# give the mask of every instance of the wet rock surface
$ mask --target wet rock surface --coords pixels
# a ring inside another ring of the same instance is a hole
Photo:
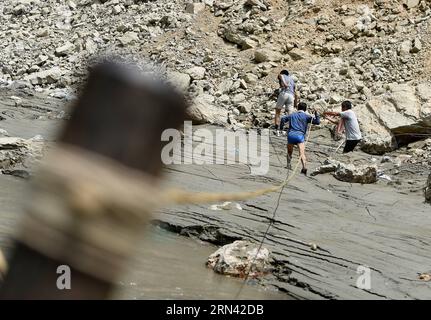
[[[348,155],[334,154],[338,142],[328,143],[330,135],[329,129],[314,129],[307,150],[310,170],[317,168],[330,156],[340,162],[351,163],[358,167],[367,164],[377,166],[377,181],[371,185],[338,181],[332,174],[324,174],[313,177],[296,176],[282,193],[279,207],[274,219],[272,215],[277,204],[278,193],[269,194],[253,199],[239,202],[242,211],[233,205],[224,210],[213,210],[211,205],[192,205],[159,210],[154,223],[168,230],[223,246],[238,240],[250,241],[256,244],[260,243],[269,223],[274,222],[263,244],[272,252],[271,274],[256,279],[263,285],[276,288],[296,298],[331,299],[422,299],[428,297],[429,283],[417,281],[417,274],[426,271],[431,260],[427,244],[429,240],[428,226],[430,222],[429,204],[424,203],[423,189],[429,174],[429,169],[415,163],[419,159],[395,152],[384,157],[368,155],[360,151]],[[196,191],[228,192],[253,190],[279,184],[286,175],[285,162],[285,138],[271,137],[270,172],[264,176],[252,176],[245,165],[224,166],[220,165],[180,165],[167,167],[168,184]],[[371,268],[371,289],[367,290],[356,287],[358,266],[367,266]]]

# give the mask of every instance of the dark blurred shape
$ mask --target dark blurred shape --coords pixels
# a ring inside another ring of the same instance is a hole
[[[75,191],[83,193],[81,187],[70,182],[77,182],[69,175],[74,169],[64,169],[64,174],[59,173],[61,166],[56,160],[54,149],[51,161],[52,165],[48,162],[32,183],[33,202],[27,204],[27,213],[21,224],[21,235],[17,239],[7,275],[0,289],[0,299],[108,299],[117,279],[99,278],[93,265],[99,261],[110,261],[104,256],[113,253],[112,274],[120,270],[115,263],[122,262],[121,245],[127,244],[134,245],[129,239],[141,231],[140,226],[133,223],[126,215],[136,213],[136,195],[133,199],[135,207],[125,208],[128,199],[120,199],[101,203],[104,199],[102,195],[92,203],[92,197],[83,198],[89,206],[84,206],[84,212],[78,212],[75,206],[70,206]],[[184,97],[171,86],[159,80],[142,75],[135,69],[113,62],[104,62],[93,67],[68,122],[59,138],[58,159],[66,159],[67,152],[60,153],[62,148],[72,146],[72,159],[85,159],[75,167],[88,164],[86,172],[92,172],[90,168],[98,168],[97,155],[104,156],[112,167],[102,165],[106,162],[101,161],[101,172],[108,173],[110,168],[119,176],[129,168],[130,173],[141,172],[155,178],[160,176],[162,167],[160,155],[163,145],[161,134],[166,129],[180,127],[184,120],[187,106]],[[67,258],[73,255],[72,263],[92,266],[93,274],[88,273],[77,265],[72,265],[72,290],[59,290],[56,285],[59,275],[57,271],[58,266],[72,264]],[[80,181],[97,191],[104,190],[106,182],[103,177],[82,178],[79,174]],[[88,210],[94,203],[99,210],[104,210],[106,203],[115,205],[92,216]],[[38,250],[39,243],[50,244],[49,250]],[[112,249],[98,246],[112,241]],[[130,178],[123,183],[133,182],[135,189],[138,183]],[[100,264],[101,273],[110,266]],[[97,157],[85,157],[87,151]],[[93,260],[88,262],[85,258],[94,256]],[[116,190],[108,185],[106,191]],[[90,230],[95,230],[99,237],[93,234]],[[45,252],[57,252],[48,256]],[[122,223],[121,216],[125,217]]]
[[[116,63],[106,62],[92,68],[88,81],[59,140],[69,144],[78,146],[114,159],[130,167],[153,174],[157,174],[161,168],[160,154],[162,149],[161,134],[166,128],[177,128],[182,123],[185,116],[186,105],[183,96],[175,91],[173,87],[160,81],[141,76],[135,71]]]

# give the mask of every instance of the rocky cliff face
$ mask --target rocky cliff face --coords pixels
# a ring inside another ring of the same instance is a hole
[[[271,123],[274,101],[267,98],[277,86],[276,75],[283,68],[288,68],[297,80],[302,99],[319,110],[338,109],[343,98],[352,100],[358,113],[364,135],[363,151],[380,155],[430,134],[431,113],[429,36],[430,30],[431,0],[400,0],[352,1],[348,4],[338,0],[239,0],[168,1],[112,0],[108,1],[88,0],[77,1],[5,0],[0,5],[0,11],[5,22],[0,27],[2,42],[0,46],[1,84],[16,87],[30,87],[59,98],[72,98],[90,63],[95,57],[116,54],[138,61],[156,61],[165,69],[167,78],[189,93],[195,102],[191,113],[196,121],[228,125],[235,128],[266,127]]]

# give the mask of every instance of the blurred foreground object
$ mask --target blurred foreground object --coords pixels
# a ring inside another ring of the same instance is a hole
[[[184,97],[174,91],[172,87],[158,80],[153,80],[116,63],[104,63],[96,66],[91,70],[88,80],[56,147],[46,158],[31,186],[30,199],[26,205],[26,214],[19,229],[8,273],[0,290],[0,298],[37,299],[99,299],[108,298],[128,259],[133,253],[145,225],[149,220],[151,211],[158,205],[156,196],[162,167],[160,154],[162,149],[161,134],[166,128],[178,128],[184,121],[186,106]],[[70,267],[70,289],[59,289],[58,280],[64,270],[62,266]]]
[[[6,273],[7,269],[7,265],[6,260],[1,250],[0,251],[0,279],[1,281]]]

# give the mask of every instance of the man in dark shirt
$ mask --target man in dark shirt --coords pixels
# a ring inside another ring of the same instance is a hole
[[[307,174],[306,162],[305,147],[305,136],[308,128],[308,124],[311,123],[316,125],[320,124],[320,118],[316,111],[314,117],[306,113],[307,107],[306,103],[302,102],[298,104],[298,112],[296,112],[281,118],[280,128],[282,129],[287,121],[290,123],[288,131],[288,166],[290,166],[290,161],[292,157],[293,149],[294,145],[298,145],[302,167],[301,173],[305,175]]]

